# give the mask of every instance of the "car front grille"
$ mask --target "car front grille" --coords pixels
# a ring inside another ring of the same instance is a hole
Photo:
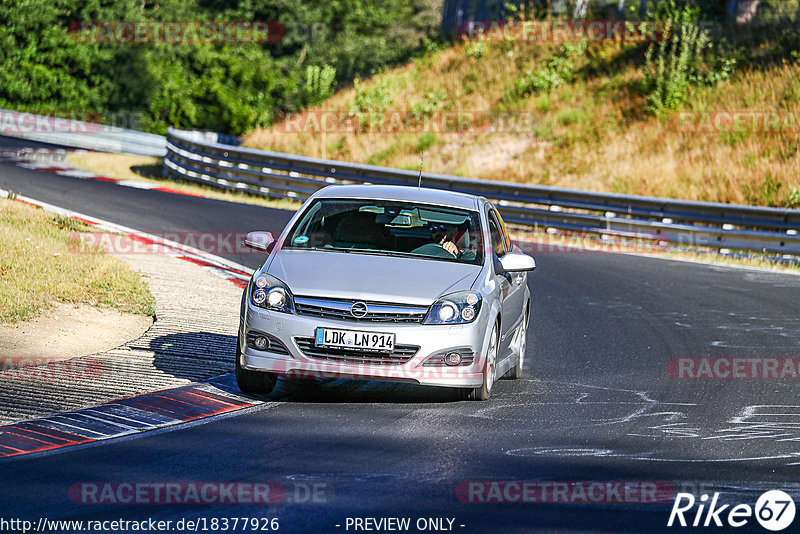
[[[297,313],[301,315],[329,319],[358,322],[413,323],[421,323],[427,314],[428,308],[424,306],[416,306],[348,300],[324,299],[305,297],[295,297],[294,302]],[[354,316],[350,310],[355,302],[361,302],[366,305],[366,315],[359,317]]]
[[[401,365],[408,362],[417,352],[420,347],[411,345],[395,345],[394,351],[390,353],[372,352],[345,349],[316,347],[313,338],[296,337],[295,342],[302,353],[307,357],[319,359],[354,364],[383,365]]]

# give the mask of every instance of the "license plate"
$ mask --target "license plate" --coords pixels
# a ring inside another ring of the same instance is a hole
[[[394,348],[395,334],[391,333],[380,333],[360,331],[344,330],[328,328],[316,328],[315,346],[333,348],[342,348],[354,350],[385,352],[392,352]]]

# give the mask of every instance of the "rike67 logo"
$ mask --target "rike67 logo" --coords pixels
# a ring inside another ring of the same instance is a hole
[[[772,531],[782,531],[791,525],[795,517],[796,509],[792,497],[785,492],[778,490],[773,490],[763,493],[758,499],[754,508],[747,504],[738,504],[734,506],[728,504],[718,505],[720,493],[714,493],[710,501],[707,494],[701,495],[699,502],[691,493],[677,493],[667,526],[693,527],[726,526],[737,528],[744,526],[754,517],[763,528]]]

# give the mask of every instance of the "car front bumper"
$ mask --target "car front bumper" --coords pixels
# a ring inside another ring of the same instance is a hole
[[[431,325],[396,323],[367,323],[328,319],[263,310],[246,301],[241,319],[239,334],[241,366],[247,370],[278,373],[291,377],[326,377],[405,382],[428,386],[469,388],[482,386],[483,376],[487,316],[486,310],[482,310],[474,322],[463,325]],[[324,327],[371,332],[389,332],[395,334],[395,346],[407,345],[420,347],[406,363],[381,365],[338,361],[309,356],[302,351],[298,342],[299,338],[314,338],[317,327]],[[449,349],[465,353],[472,351],[472,363],[455,366],[439,365],[422,365],[428,357],[446,353]],[[281,342],[289,354],[280,354],[270,350],[261,351],[247,345],[246,338],[248,333],[266,334]]]

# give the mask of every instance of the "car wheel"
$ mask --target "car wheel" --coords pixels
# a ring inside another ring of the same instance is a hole
[[[509,370],[507,376],[511,379],[518,379],[522,378],[522,374],[526,349],[527,329],[527,317],[521,324],[517,333],[518,339],[518,344],[519,358],[517,364]]]
[[[499,339],[499,333],[497,323],[495,323],[490,338],[489,346],[486,354],[482,385],[477,388],[464,390],[464,396],[470,400],[487,400],[490,398],[494,384],[496,381],[496,368]]]
[[[247,370],[241,366],[241,353],[239,340],[237,338],[237,343],[235,363],[235,372],[237,384],[241,392],[247,394],[268,394],[272,392],[277,382],[277,377],[274,373],[253,371]]]

